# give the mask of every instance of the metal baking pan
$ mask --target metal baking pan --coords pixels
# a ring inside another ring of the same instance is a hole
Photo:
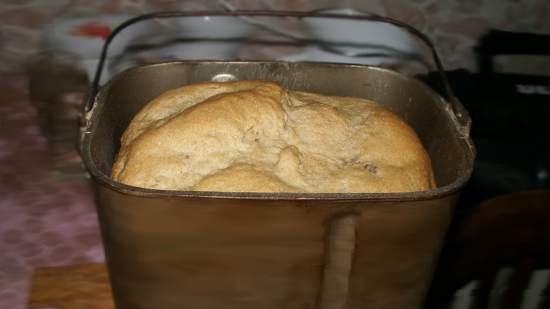
[[[82,124],[81,151],[84,162],[92,178],[115,303],[119,309],[234,308],[377,308],[420,308],[460,190],[471,174],[474,151],[469,135],[469,119],[458,101],[445,99],[417,80],[389,70],[361,65],[238,61],[178,61],[134,68],[119,74],[93,94]],[[431,157],[438,188],[421,192],[375,194],[371,193],[335,194],[165,191],[132,187],[112,180],[109,176],[121,135],[137,111],[152,99],[170,88],[229,77],[241,80],[261,79],[275,81],[290,89],[332,95],[361,97],[378,102],[399,115],[415,129]]]

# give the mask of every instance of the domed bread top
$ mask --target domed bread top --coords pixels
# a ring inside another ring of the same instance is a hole
[[[190,85],[168,91],[147,104],[134,118],[122,136],[120,149],[112,170],[112,179],[126,184],[139,187],[170,190],[256,192],[319,192],[323,193],[380,192],[403,192],[420,191],[434,188],[435,184],[429,157],[416,134],[406,123],[390,111],[371,101],[359,98],[326,96],[310,93],[286,90],[273,82],[259,81],[239,81],[223,83],[203,83]]]

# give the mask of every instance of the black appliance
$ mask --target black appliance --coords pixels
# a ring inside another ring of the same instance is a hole
[[[550,34],[537,34],[517,33],[493,30],[483,37],[476,48],[479,64],[479,73],[474,73],[464,70],[447,71],[449,80],[457,96],[469,112],[473,122],[471,134],[478,152],[473,175],[463,194],[463,205],[471,205],[485,199],[503,194],[532,189],[550,187],[550,76],[542,74],[530,75],[514,73],[498,73],[493,68],[493,60],[498,55],[538,55],[547,56],[550,62]],[[418,77],[436,88],[440,88],[436,74],[429,74]],[[521,57],[513,57],[519,61],[523,61]]]

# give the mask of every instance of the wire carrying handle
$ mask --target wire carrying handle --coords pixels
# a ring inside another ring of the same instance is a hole
[[[155,12],[136,16],[125,21],[113,29],[113,30],[106,39],[102,49],[97,68],[91,85],[89,94],[84,105],[84,112],[87,113],[92,109],[94,101],[100,86],[100,82],[108,52],[108,48],[111,43],[119,33],[128,27],[139,22],[152,19],[157,19],[189,17],[216,16],[255,17],[291,17],[299,19],[304,18],[334,18],[346,20],[372,21],[388,23],[405,30],[422,41],[430,50],[443,87],[445,97],[449,100],[456,116],[460,119],[464,111],[459,108],[460,104],[454,104],[456,100],[440,59],[434,45],[428,37],[414,27],[410,25],[395,19],[370,13],[349,15],[347,14],[325,13],[317,11],[304,12],[294,11],[243,10],[230,11],[208,10],[202,11],[171,11]]]

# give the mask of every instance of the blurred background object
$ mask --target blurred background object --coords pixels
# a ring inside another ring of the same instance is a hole
[[[40,42],[44,27],[54,21],[65,18],[131,15],[152,11],[175,9],[224,9],[223,1],[236,7],[246,9],[311,10],[329,8],[348,8],[358,10],[363,10],[398,19],[411,24],[428,34],[438,47],[447,69],[463,68],[476,71],[476,62],[472,47],[476,45],[479,38],[490,28],[511,31],[544,33],[550,31],[550,4],[545,0],[491,1],[487,0],[451,1],[421,0],[412,1],[384,0],[362,1],[358,0],[336,1],[332,0],[310,1],[271,0],[255,1],[250,0],[204,1],[150,0],[117,0],[113,1],[101,0],[96,1],[78,0],[54,0],[46,2],[38,0],[26,0],[22,1],[0,1],[0,12],[2,20],[0,31],[4,43],[0,47],[0,72],[20,72],[27,64],[28,57],[41,50]]]
[[[475,47],[479,69],[478,73],[463,69],[449,71],[448,76],[457,96],[468,110],[473,122],[471,135],[477,149],[477,156],[473,175],[462,194],[454,224],[450,230],[428,301],[427,308],[496,309],[537,309],[550,308],[550,237],[550,145],[548,116],[550,112],[550,34],[502,31],[493,29],[486,33]],[[436,75],[420,76],[437,88]]]
[[[550,308],[550,226],[547,221],[550,216],[550,189],[532,190],[504,195],[483,201],[469,210],[460,212],[450,233],[436,273],[426,309],[452,308],[461,309],[539,309]]]
[[[550,32],[546,34],[512,32],[499,30],[492,30],[482,37],[475,48],[480,69],[477,73],[463,69],[448,71],[450,82],[457,96],[469,112],[474,124],[471,133],[477,149],[476,166],[471,180],[462,197],[464,207],[504,194],[533,189],[550,188],[550,139],[547,135],[550,130],[550,123],[547,118],[550,113],[550,71],[544,66],[526,71],[514,72],[511,68],[532,65],[536,66],[539,58],[544,58],[550,64]],[[494,59],[511,56],[504,71]],[[432,74],[421,78],[437,87],[437,76]]]

